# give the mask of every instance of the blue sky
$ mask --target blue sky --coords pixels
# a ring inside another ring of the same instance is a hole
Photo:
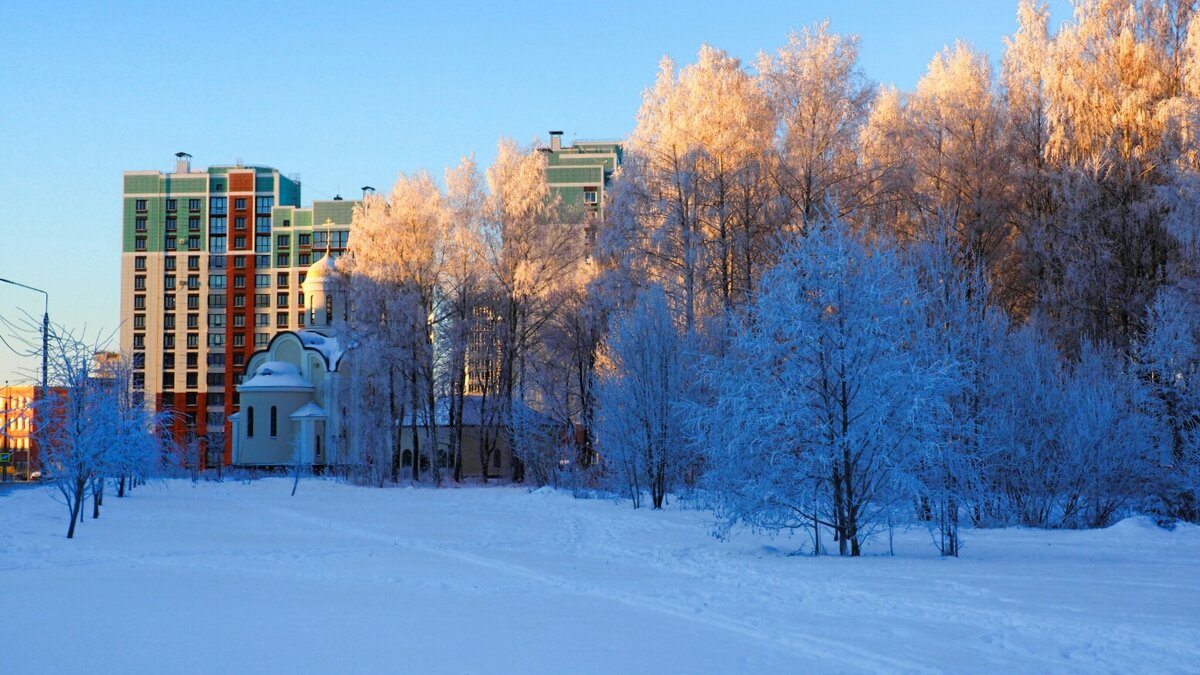
[[[361,185],[387,188],[399,172],[426,168],[436,175],[470,152],[486,165],[501,135],[527,142],[551,129],[564,129],[566,139],[621,138],[632,129],[642,90],[652,82],[662,54],[688,64],[705,41],[746,60],[782,45],[788,32],[828,18],[834,31],[861,35],[861,64],[870,79],[911,89],[941,46],[962,38],[998,59],[1004,36],[1014,31],[1016,0],[885,2],[532,2],[340,3],[318,2],[19,2],[7,5],[0,29],[0,247],[0,276],[49,290],[51,318],[91,334],[115,332],[119,318],[120,177],[123,170],[170,170],[175,151],[190,151],[197,166],[244,161],[302,174],[304,199],[357,196]],[[41,311],[41,296],[0,284],[0,315]],[[0,344],[0,380],[27,381],[20,371],[33,363],[16,359]],[[1051,2],[1055,24],[1068,16],[1066,0]]]

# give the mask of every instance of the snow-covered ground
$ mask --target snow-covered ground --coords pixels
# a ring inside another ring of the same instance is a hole
[[[0,492],[0,673],[351,672],[476,673],[1128,672],[1200,672],[1200,528],[1188,526],[1167,533],[1142,520],[1129,520],[1100,532],[970,531],[962,560],[939,560],[923,530],[898,534],[895,555],[856,559],[788,557],[802,540],[741,534],[724,543],[710,537],[711,516],[694,510],[634,511],[622,503],[576,500],[564,494],[520,488],[366,489],[310,479],[290,498],[290,481],[274,478],[248,484],[175,482],[142,488],[123,501],[110,496],[102,519],[83,523],[74,542],[64,539],[64,510],[40,488]]]

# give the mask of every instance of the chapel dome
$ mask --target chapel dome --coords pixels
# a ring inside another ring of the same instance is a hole
[[[326,252],[322,257],[309,266],[306,272],[303,286],[306,291],[313,285],[319,282],[323,286],[328,284],[336,275],[337,269],[335,260]]]

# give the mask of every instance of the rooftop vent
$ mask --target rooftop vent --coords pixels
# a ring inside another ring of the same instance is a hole
[[[185,152],[178,152],[174,154],[176,158],[175,173],[190,173],[191,169],[191,155]]]

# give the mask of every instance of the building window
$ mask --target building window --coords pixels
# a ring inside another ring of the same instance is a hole
[[[209,270],[221,270],[226,269],[226,257],[222,256],[213,256],[209,258]]]
[[[188,329],[197,329],[199,326],[199,314],[192,313],[187,315],[186,321]]]
[[[173,373],[164,372],[162,375],[162,386],[165,390],[169,390],[174,388],[174,377]]]
[[[273,197],[256,197],[256,212],[260,214],[270,214],[274,201]]]
[[[135,334],[133,337],[133,345],[135,349],[144,349],[145,345],[144,344],[144,334]]]
[[[168,274],[164,276],[164,288],[168,290],[174,290],[176,286],[176,278],[174,274]]]
[[[307,253],[302,253],[298,255],[298,266],[303,267],[307,267],[311,265],[311,254]]]
[[[188,207],[189,211],[196,212],[200,210],[201,206],[200,207],[201,201],[199,198],[188,199]]]
[[[233,308],[244,308],[246,305],[246,297],[243,295],[235,295],[233,301]]]
[[[311,245],[311,234],[303,233],[298,235],[298,245],[302,247]]]
[[[144,275],[138,275],[134,277],[134,290],[145,290],[146,286],[145,282],[146,278]]]
[[[268,343],[269,339],[269,334],[265,333],[255,333],[254,339],[255,347],[258,348],[266,347]]]
[[[287,288],[289,280],[289,276],[287,272],[277,273],[277,286],[281,288]]]
[[[145,368],[145,354],[140,352],[133,354],[132,361],[133,368],[141,370]]]
[[[177,209],[177,200],[172,198],[171,199],[167,199],[165,203],[166,211],[171,212],[175,212]]]
[[[234,250],[243,250],[247,248],[247,236],[235,236],[234,241]]]
[[[226,247],[226,238],[223,236],[211,236],[209,239],[209,251],[213,254],[225,254],[227,250]]]
[[[163,349],[173,349],[175,346],[175,339],[174,334],[168,333],[163,335]]]
[[[174,217],[167,217],[165,223],[165,228],[167,232],[173,232],[177,230],[177,219]]]
[[[226,219],[221,216],[211,216],[210,219],[209,228],[210,234],[224,234],[227,232],[226,225]]]
[[[267,216],[256,216],[256,234],[269,234],[271,231],[271,219]]]
[[[200,268],[200,257],[197,255],[193,255],[188,257],[188,269],[198,271]],[[190,237],[189,240],[189,248],[191,247],[190,244]]]
[[[276,324],[277,328],[286,328],[288,324],[288,316],[286,312],[277,313],[276,320]]]
[[[241,367],[245,365],[245,358],[244,354],[238,353],[233,355],[233,367]],[[235,398],[237,395],[235,391]],[[236,399],[235,402],[236,405]]]
[[[176,270],[177,261],[174,256],[166,256],[164,259],[164,269],[168,271],[172,271]]]
[[[190,389],[195,389],[198,385],[198,373],[190,372],[186,374],[186,387]],[[188,401],[187,405],[194,406],[198,403],[197,402],[194,394],[188,394]]]
[[[240,231],[245,230],[246,226],[246,217],[235,217],[235,229]]]
[[[226,315],[222,313],[210,313],[208,316],[208,326],[214,328],[224,327],[226,324]]]
[[[163,367],[166,369],[174,368],[175,364],[175,355],[172,353],[164,353],[163,356]]]
[[[146,251],[146,236],[136,236],[135,239],[134,246],[136,251]]]
[[[270,409],[270,438],[277,438],[277,407],[273,405]]]
[[[208,333],[207,339],[209,347],[219,347],[225,344],[225,333]]]
[[[277,248],[286,248],[290,246],[290,235],[284,234],[280,234],[276,236],[276,244]]]
[[[235,204],[234,208],[237,210],[245,210],[246,206],[246,198],[235,198]]]
[[[164,241],[164,247],[166,251],[175,251],[177,248],[177,240],[176,236],[170,235],[166,235]]]
[[[135,202],[135,210],[139,212],[145,212],[147,209],[147,200],[143,199],[136,199]]]
[[[200,296],[197,294],[189,294],[187,300],[187,309],[192,310],[199,309],[199,300]]]
[[[192,274],[187,276],[187,288],[190,290],[199,290],[201,285],[199,275]]]
[[[252,438],[254,435],[254,407],[248,406],[246,412],[246,434],[247,438]]]
[[[246,279],[245,275],[239,274],[234,276],[234,280],[233,287],[236,289],[244,289],[246,285]]]
[[[144,373],[138,373],[134,373],[132,379],[134,389],[144,389],[145,377]]]
[[[217,354],[211,354],[207,355],[206,363],[211,368],[223,368],[225,364],[225,356],[222,352]]]
[[[288,293],[278,293],[276,306],[280,308],[288,308],[289,295]]]
[[[206,382],[209,387],[222,387],[224,384],[224,373],[208,373],[206,377]]]
[[[255,307],[261,308],[262,307],[270,307],[270,294],[255,294]]]
[[[213,289],[221,289],[226,288],[226,276],[222,274],[213,274],[209,276],[209,286]]]
[[[596,187],[585,187],[583,191],[583,199],[586,204],[594,205],[598,203],[598,191]]]
[[[245,339],[244,335],[240,334],[234,334],[232,337],[232,346],[236,348],[240,348],[245,346]]]
[[[166,294],[168,295],[164,295],[164,308],[170,310],[174,310],[176,306],[176,301],[174,295]]]
[[[269,235],[257,235],[255,238],[255,253],[271,253],[271,241]]]
[[[199,217],[195,216],[190,216],[188,220],[188,228],[189,232],[198,232],[200,229],[200,221]]]
[[[233,327],[237,328],[241,328],[245,326],[245,315],[241,314],[234,314],[232,322]]]
[[[256,327],[265,327],[269,325],[270,314],[264,313],[256,313],[255,318],[255,323]]]
[[[134,309],[145,309],[145,295],[134,295]]]
[[[197,349],[199,345],[199,333],[189,333],[186,337],[186,345],[188,349]],[[189,354],[189,367],[195,367],[194,360],[195,354]]]
[[[276,267],[285,267],[289,265],[289,254],[285,252],[286,253],[278,253],[276,256]]]
[[[134,266],[135,270],[146,270],[146,256],[136,256]]]
[[[175,314],[165,314],[163,318],[163,325],[164,329],[169,330],[173,330],[175,327]]]
[[[271,260],[270,255],[255,255],[255,264],[257,268],[266,269],[270,267],[270,262]]]
[[[145,314],[136,314],[133,319],[133,325],[134,329],[145,329]]]
[[[269,274],[257,274],[256,277],[256,288],[270,288],[270,278]]]
[[[210,215],[225,215],[227,212],[227,198],[223,197],[212,197],[210,200]]]

